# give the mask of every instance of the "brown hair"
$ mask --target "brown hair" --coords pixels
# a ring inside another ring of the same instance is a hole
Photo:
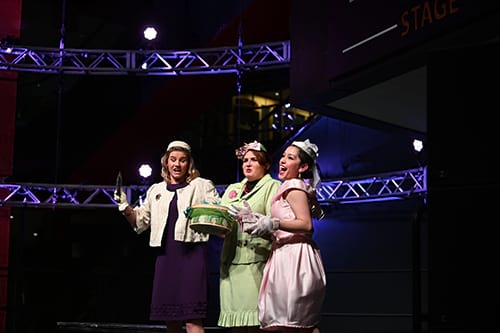
[[[301,164],[307,164],[308,168],[305,172],[301,173],[300,177],[304,179],[312,179],[313,177],[313,168],[315,164],[315,163],[311,156],[308,155],[304,150],[299,147],[295,145],[292,146],[299,148],[298,149],[299,153],[299,157]]]
[[[265,151],[259,151],[251,149],[249,149],[245,154],[245,156],[248,151],[252,151],[254,153],[259,164],[263,166],[266,174],[270,172],[271,166],[271,158],[270,154]]]
[[[299,157],[301,164],[308,164],[308,169],[304,172],[299,175],[302,179],[313,179],[313,169],[315,165],[315,162],[311,156],[304,151],[304,150],[297,146],[292,144],[292,146],[297,147],[299,152]],[[308,195],[308,202],[310,210],[312,216],[318,219],[322,219],[325,215],[317,199],[316,190],[314,192]]]

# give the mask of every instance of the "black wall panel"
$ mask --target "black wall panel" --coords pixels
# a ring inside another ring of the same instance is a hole
[[[500,108],[499,82],[500,76],[500,47],[497,43],[438,52],[431,56],[428,67],[428,190],[429,226],[429,327],[431,332],[490,332],[499,330],[499,276],[497,268],[499,249],[497,233],[499,198],[500,171],[496,162],[498,149],[500,143],[497,119]]]

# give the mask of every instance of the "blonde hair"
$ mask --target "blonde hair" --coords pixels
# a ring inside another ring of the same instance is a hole
[[[172,147],[167,150],[161,158],[161,176],[167,183],[171,183],[171,176],[167,166],[167,160],[169,156],[172,151],[178,151],[185,152],[188,157],[189,164],[187,174],[186,181],[189,183],[194,179],[200,176],[200,173],[196,167],[195,162],[191,154],[190,150],[180,147]]]

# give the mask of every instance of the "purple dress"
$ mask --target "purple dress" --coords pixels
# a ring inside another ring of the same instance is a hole
[[[177,192],[170,203],[166,227],[163,235],[161,251],[157,256],[153,283],[150,319],[156,321],[174,321],[192,319],[205,319],[207,315],[208,251],[207,242],[180,242],[174,240],[174,228],[179,213],[177,209]],[[172,191],[185,187],[188,183],[178,184],[167,184],[167,190]]]

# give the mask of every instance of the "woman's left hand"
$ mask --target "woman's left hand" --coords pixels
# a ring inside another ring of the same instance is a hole
[[[250,233],[255,236],[260,236],[260,237],[268,235],[279,228],[279,219],[272,217],[268,215],[257,214],[259,215],[257,222],[250,225],[246,228],[244,228],[244,231]]]

